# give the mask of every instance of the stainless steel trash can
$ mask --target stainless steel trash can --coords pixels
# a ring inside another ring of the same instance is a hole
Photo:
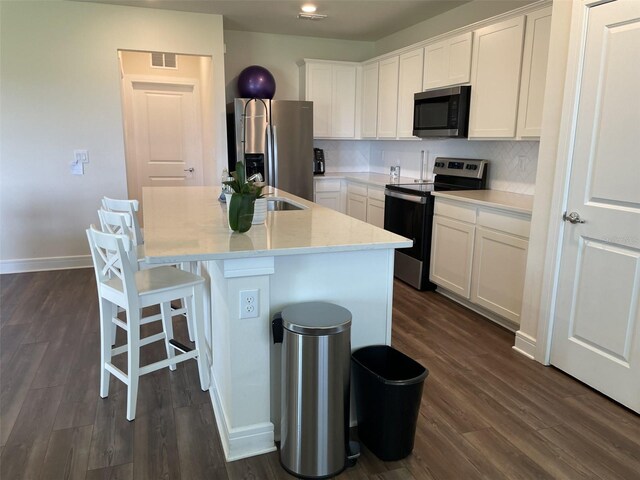
[[[351,314],[347,309],[330,303],[310,302],[293,305],[286,308],[280,314],[283,330],[281,428],[280,461],[285,470],[300,478],[324,478],[338,475],[347,465],[348,442],[350,369],[350,340]],[[279,320],[277,314],[274,326]]]

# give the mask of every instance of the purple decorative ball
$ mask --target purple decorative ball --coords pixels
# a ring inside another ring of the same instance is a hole
[[[276,83],[274,77],[266,68],[257,65],[253,65],[244,69],[239,75],[237,84],[240,97],[245,98],[273,99],[276,89]]]

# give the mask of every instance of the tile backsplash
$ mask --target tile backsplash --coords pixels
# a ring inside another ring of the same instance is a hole
[[[535,181],[537,166],[539,141],[471,141],[459,139],[436,139],[432,140],[378,141],[374,140],[315,140],[314,145],[325,150],[326,172],[371,172],[388,174],[391,166],[400,165],[402,176],[419,178],[422,152],[423,150],[427,166],[424,177],[431,178],[435,158],[442,156],[485,159],[490,161],[488,185],[490,189],[500,190],[533,195],[535,191]]]

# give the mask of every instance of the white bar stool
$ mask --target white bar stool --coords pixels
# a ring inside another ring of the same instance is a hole
[[[210,356],[204,335],[203,287],[204,279],[197,275],[169,266],[164,266],[135,272],[128,258],[133,244],[128,236],[100,232],[92,225],[87,231],[96,277],[100,310],[101,350],[101,370],[100,397],[108,397],[110,373],[127,385],[127,407],[126,418],[130,421],[135,418],[136,405],[139,377],[165,367],[175,370],[176,364],[191,359],[197,360],[201,389],[207,391],[210,381],[209,374]],[[195,349],[189,349],[173,339],[170,301],[182,298],[189,300],[193,314]],[[140,314],[142,308],[160,304],[163,332],[140,339],[140,326],[146,322]],[[140,367],[140,347],[164,339],[167,359]],[[111,345],[112,329],[116,326],[127,331],[127,344],[116,348]],[[112,357],[128,353],[127,374],[112,364]],[[126,322],[113,317],[114,305],[126,310]]]

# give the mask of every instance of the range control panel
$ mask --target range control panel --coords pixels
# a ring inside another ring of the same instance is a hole
[[[443,175],[482,179],[486,168],[487,168],[488,161],[484,160],[452,158],[444,157],[437,157],[435,160],[434,169],[433,173],[437,175]]]

